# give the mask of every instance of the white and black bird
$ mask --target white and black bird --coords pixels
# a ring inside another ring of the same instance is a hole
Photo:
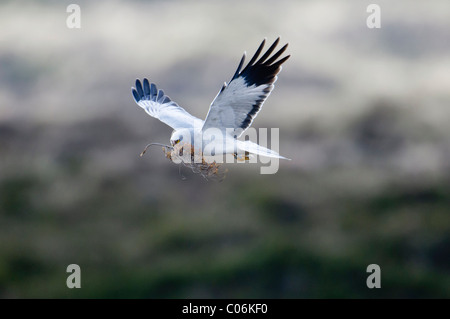
[[[146,111],[149,115],[158,119],[174,129],[170,139],[172,147],[180,143],[189,143],[197,150],[197,144],[201,143],[202,150],[207,145],[211,146],[211,140],[217,145],[223,154],[232,154],[236,157],[243,156],[246,152],[269,157],[287,159],[274,151],[250,141],[242,141],[237,139],[245,130],[249,128],[260,110],[264,102],[273,90],[277,75],[282,70],[282,65],[291,55],[280,58],[289,44],[286,44],[273,54],[281,38],[277,38],[267,51],[259,58],[265,44],[265,38],[248,64],[243,68],[246,55],[245,52],[235,73],[229,82],[225,83],[211,104],[205,120],[194,117],[167,96],[162,90],[158,90],[155,84],[151,83],[145,78],[142,84],[140,80],[136,80],[136,88],[132,88],[132,93],[136,103]],[[208,132],[214,132],[213,140]],[[217,134],[218,130],[222,134]]]

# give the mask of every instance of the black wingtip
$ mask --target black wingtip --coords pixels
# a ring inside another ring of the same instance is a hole
[[[280,39],[281,38],[277,38],[265,53],[258,61],[257,63],[259,64],[263,64],[266,59],[270,56],[278,44]]]
[[[269,65],[275,62],[281,54],[283,54],[287,48],[288,44],[285,44],[281,49],[277,51],[274,55],[267,60],[268,61],[262,62],[266,65]],[[261,59],[259,62],[261,62],[262,58]]]
[[[256,61],[260,54],[265,44],[266,40],[266,38],[264,38],[257,50],[252,58],[249,63],[248,63],[246,68],[254,64],[255,60]]]
[[[158,90],[156,85],[154,83],[150,83],[148,79],[144,78],[142,82],[138,79],[136,79],[136,88],[133,87],[131,88],[133,97],[136,103],[138,103],[144,100],[149,101],[157,102],[161,104],[170,103],[170,102],[174,103],[164,92],[163,90]]]
[[[141,98],[144,96],[144,93],[141,82],[137,79],[136,82],[136,89],[138,93]]]
[[[245,61],[246,56],[246,52],[245,51],[238,66],[238,68],[237,68],[235,73],[232,78],[233,79],[239,76],[239,74]]]
[[[149,82],[147,78],[144,78],[143,83],[144,92],[145,96],[149,96],[150,94],[150,86]]]
[[[132,93],[135,101],[137,104],[140,100],[140,97],[138,93],[134,87],[132,87]]]
[[[275,63],[272,65],[280,66],[292,56],[290,55],[288,55],[286,56]]]

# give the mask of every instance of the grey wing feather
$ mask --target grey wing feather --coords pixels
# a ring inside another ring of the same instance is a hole
[[[288,44],[284,45],[281,49],[271,56],[279,42],[280,38],[278,38],[258,61],[258,58],[265,44],[265,38],[250,61],[245,68],[241,71],[245,60],[245,53],[242,58],[236,71],[229,83],[225,83],[212,103],[202,129],[205,130],[209,128],[218,128],[223,130],[232,129],[234,137],[239,137],[251,124],[274,87],[274,83],[277,79],[277,75],[281,69],[281,65],[290,57],[289,55],[277,60],[286,49]]]
[[[190,128],[196,126],[200,127],[203,125],[203,121],[191,115],[166,95],[165,95],[163,89],[158,91],[156,85],[153,83],[149,83],[148,79],[145,78],[142,85],[140,80],[136,80],[136,88],[132,88],[132,94],[137,104],[141,107],[151,116],[156,118],[175,129]]]

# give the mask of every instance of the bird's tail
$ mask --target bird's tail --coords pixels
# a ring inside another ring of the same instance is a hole
[[[259,155],[273,158],[277,158],[289,160],[291,160],[287,158],[282,156],[276,152],[272,150],[259,145],[253,142],[249,141],[237,141],[237,146],[240,150]]]

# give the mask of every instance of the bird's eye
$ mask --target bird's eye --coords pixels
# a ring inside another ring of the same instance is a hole
[[[175,144],[178,144],[180,141],[180,139],[177,139],[175,142]]]

